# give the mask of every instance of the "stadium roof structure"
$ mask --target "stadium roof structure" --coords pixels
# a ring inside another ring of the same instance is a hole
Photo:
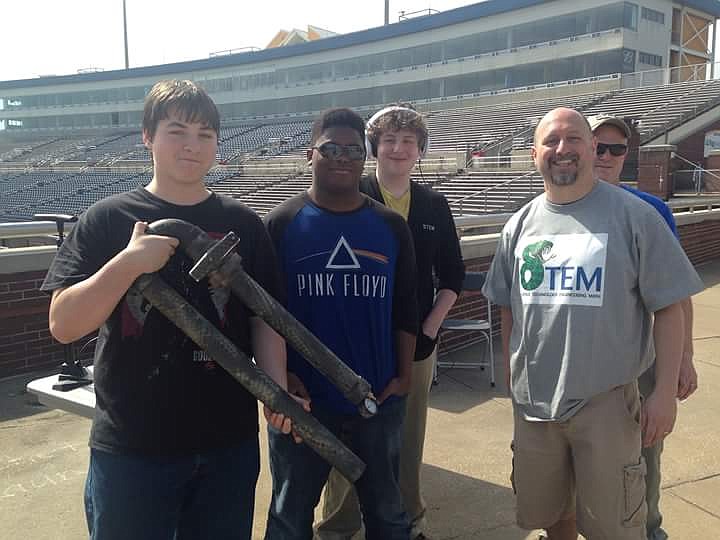
[[[453,25],[516,10],[535,6],[555,0],[486,0],[486,1],[430,15],[408,19],[388,25],[293,45],[218,57],[127,69],[90,73],[54,76],[0,82],[0,90],[35,87],[83,82],[108,81],[148,76],[163,76],[182,72],[232,67],[267,61],[273,61],[292,57],[348,47],[394,38]],[[696,9],[716,17],[720,17],[720,0],[672,0],[677,4]]]
[[[296,28],[290,31],[280,30],[272,39],[266,47],[266,49],[289,46],[293,45],[325,38],[338,35],[337,33],[312,25],[308,25],[307,31],[301,30]]]

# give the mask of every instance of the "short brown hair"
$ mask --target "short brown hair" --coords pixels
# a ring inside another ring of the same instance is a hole
[[[219,134],[220,124],[220,117],[217,107],[205,90],[190,80],[165,80],[157,83],[153,86],[145,98],[142,128],[148,135],[151,140],[153,139],[159,122],[168,117],[172,110],[180,115],[183,120],[189,123],[202,123],[209,127]]]
[[[383,133],[401,130],[408,130],[414,132],[417,138],[419,150],[427,149],[428,131],[424,118],[421,113],[415,110],[414,105],[407,103],[398,103],[387,107],[388,111],[382,114],[373,121],[368,123],[367,130],[367,137],[370,144],[373,155],[377,155],[377,145],[379,140]]]

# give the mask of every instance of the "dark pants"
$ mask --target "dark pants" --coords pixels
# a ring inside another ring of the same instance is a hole
[[[338,415],[316,408],[312,413],[366,463],[367,468],[355,485],[365,525],[367,540],[408,540],[411,531],[404,508],[398,482],[398,468],[405,403],[405,398],[393,400],[382,405],[377,415],[370,419],[363,419],[357,415]],[[330,471],[330,465],[306,445],[294,443],[292,439],[269,427],[270,464],[273,481],[273,492],[265,538],[269,540],[311,540],[313,536],[312,528],[314,513]]]
[[[251,538],[254,507],[255,488],[259,472],[259,447],[257,438],[253,437],[237,446],[190,456],[160,458],[114,454],[92,449],[85,493],[86,516],[91,540],[234,540]]]

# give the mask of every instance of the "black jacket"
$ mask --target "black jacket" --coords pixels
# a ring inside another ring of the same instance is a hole
[[[439,289],[448,289],[460,294],[465,271],[458,238],[449,206],[444,196],[428,187],[411,182],[411,199],[408,220],[414,243],[417,268],[419,325],[421,325],[431,310],[434,302],[435,291],[433,275],[437,277]],[[437,340],[433,340],[423,334],[420,327],[416,349],[415,360],[423,360],[432,352]],[[376,177],[372,175],[362,179],[360,186],[362,192],[384,204],[382,195]]]

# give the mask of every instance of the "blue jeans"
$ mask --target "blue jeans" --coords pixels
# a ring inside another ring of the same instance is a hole
[[[409,540],[410,527],[402,502],[398,481],[399,454],[401,445],[403,419],[405,412],[405,398],[392,400],[382,405],[377,415],[370,419],[363,419],[357,415],[340,415],[317,408],[312,411],[317,419],[344,442],[366,465],[366,470],[355,485],[365,525],[367,540]],[[269,427],[270,466],[273,479],[273,491],[265,537],[266,540],[311,540],[313,536],[312,528],[314,513],[330,471],[330,465],[306,445],[296,443],[289,437]]]
[[[85,491],[86,516],[91,540],[198,540],[251,539],[255,490],[259,470],[259,447],[257,437],[252,437],[236,446],[183,457],[151,457],[114,454],[92,449]]]

